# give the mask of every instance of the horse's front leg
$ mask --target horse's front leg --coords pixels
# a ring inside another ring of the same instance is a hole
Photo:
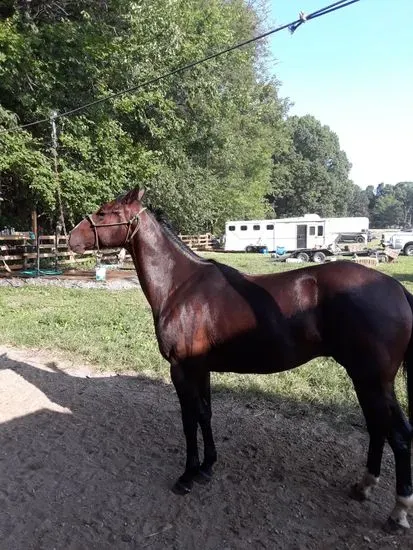
[[[198,385],[195,378],[187,375],[181,364],[171,365],[171,377],[177,393],[180,402],[181,408],[183,427],[186,440],[186,464],[184,473],[179,478],[173,487],[174,492],[182,495],[187,494],[191,491],[195,477],[199,474],[200,465],[197,440],[197,432],[199,412],[199,402]]]
[[[212,414],[211,405],[210,376],[209,371],[205,371],[200,377],[199,386],[200,407],[199,416],[199,422],[202,432],[204,443],[204,460],[199,470],[199,474],[195,480],[201,483],[205,483],[210,481],[212,476],[212,467],[217,459],[217,454],[212,432],[211,421]]]

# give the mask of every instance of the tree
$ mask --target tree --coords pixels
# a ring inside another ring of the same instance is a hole
[[[326,216],[341,215],[346,213],[348,202],[353,192],[348,175],[351,166],[344,151],[340,149],[339,141],[337,135],[309,114],[303,117],[293,116],[286,120],[290,138],[290,143],[288,149],[273,157],[274,163],[272,181],[272,190],[269,199],[277,216],[296,216],[311,212]]]
[[[376,200],[376,196],[375,189],[373,185],[370,185],[366,187],[365,191],[366,197],[367,195],[369,212],[371,214],[374,208]]]
[[[55,199],[55,182],[49,161],[38,149],[39,143],[26,132],[0,133],[0,227],[9,226],[17,227],[22,219],[29,220],[31,211],[41,202],[47,208],[53,207]],[[0,129],[2,125],[8,127],[16,124],[16,119],[0,107]]]
[[[366,192],[369,202],[369,213],[371,222],[374,227],[399,226],[406,227],[412,225],[413,203],[413,182],[400,182],[394,185],[379,183],[375,190],[373,186],[366,187]]]
[[[383,228],[401,224],[403,219],[403,209],[401,204],[394,195],[390,193],[387,193],[380,196],[377,201],[373,213],[373,223],[374,227]]]
[[[266,196],[270,190],[271,152],[283,150],[285,105],[278,97],[277,83],[266,76],[262,68],[266,53],[265,46],[256,43],[160,81],[156,84],[99,104],[72,117],[59,120],[59,175],[66,217],[74,224],[83,214],[135,184],[147,185],[149,198],[155,206],[163,206],[181,231],[200,231],[223,228],[224,221],[231,217],[262,217],[269,211]],[[0,121],[0,129],[12,126],[11,120],[22,123],[49,117],[52,110],[63,112],[145,81],[256,34],[260,28],[260,14],[253,4],[238,0],[186,0],[147,2],[143,0],[31,0],[10,0],[0,22],[0,105],[8,122]],[[25,194],[54,221],[57,215],[55,180],[51,179],[50,125],[46,123],[30,128],[18,138],[0,134],[0,148],[13,139],[23,162],[35,162],[44,176],[29,185],[29,177],[19,179],[8,148],[0,176],[7,197]],[[27,146],[33,154],[27,156]]]
[[[404,226],[412,226],[413,202],[413,182],[398,182],[394,187],[394,195],[400,204],[402,209],[403,215],[402,213],[403,218],[402,222]]]
[[[369,217],[369,200],[368,195],[366,191],[361,189],[358,185],[351,184],[346,213],[349,216],[358,216]]]

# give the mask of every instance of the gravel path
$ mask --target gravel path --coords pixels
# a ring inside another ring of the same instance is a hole
[[[139,280],[136,275],[132,275],[126,272],[123,278],[118,274],[122,272],[116,272],[116,277],[109,273],[106,282],[97,282],[91,274],[85,276],[80,273],[78,277],[75,275],[56,277],[47,276],[41,277],[29,277],[25,278],[19,277],[0,277],[0,287],[11,287],[15,288],[29,286],[50,286],[66,288],[93,289],[106,289],[112,291],[116,291],[136,288],[140,288]]]

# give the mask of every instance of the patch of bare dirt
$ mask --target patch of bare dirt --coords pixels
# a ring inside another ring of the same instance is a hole
[[[364,465],[367,440],[364,428],[337,421],[336,411],[331,416],[293,402],[274,402],[221,393],[213,397],[213,421],[219,457],[213,481],[207,486],[196,486],[191,494],[185,497],[176,496],[169,490],[184,465],[184,443],[178,401],[172,386],[133,375],[102,375],[87,368],[57,361],[41,353],[0,347],[0,550],[155,549],[241,550],[246,549],[388,549],[413,547],[413,533],[399,536],[385,534],[381,528],[392,508],[394,490],[393,461],[388,451],[385,455],[381,483],[370,502],[360,503],[347,498],[349,487],[359,476]]]
[[[22,276],[17,272],[12,273],[0,272],[0,286],[14,288],[28,286],[52,286],[66,288],[89,289],[104,289],[113,291],[120,290],[140,288],[140,284],[137,276],[135,270],[121,269],[108,269],[106,273],[106,281],[96,281],[96,274],[94,270],[67,269],[60,275]]]

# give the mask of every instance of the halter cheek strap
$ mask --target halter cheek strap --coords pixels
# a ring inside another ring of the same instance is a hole
[[[95,236],[95,246],[97,250],[98,254],[100,253],[98,233],[97,228],[102,227],[109,227],[114,226],[127,225],[127,233],[122,248],[131,241],[136,234],[140,227],[140,215],[147,209],[144,207],[135,215],[128,221],[116,222],[105,224],[98,224],[93,220],[92,215],[87,215],[86,218],[89,222],[93,228]],[[136,224],[131,234],[130,235],[132,225],[136,222]]]
[[[125,244],[129,243],[131,241],[138,231],[140,227],[140,214],[147,209],[144,207],[136,214],[132,220],[130,220],[128,227],[128,233],[125,240]],[[131,227],[131,223],[133,223],[133,221],[136,221],[136,225],[132,232],[130,236],[128,236]]]

